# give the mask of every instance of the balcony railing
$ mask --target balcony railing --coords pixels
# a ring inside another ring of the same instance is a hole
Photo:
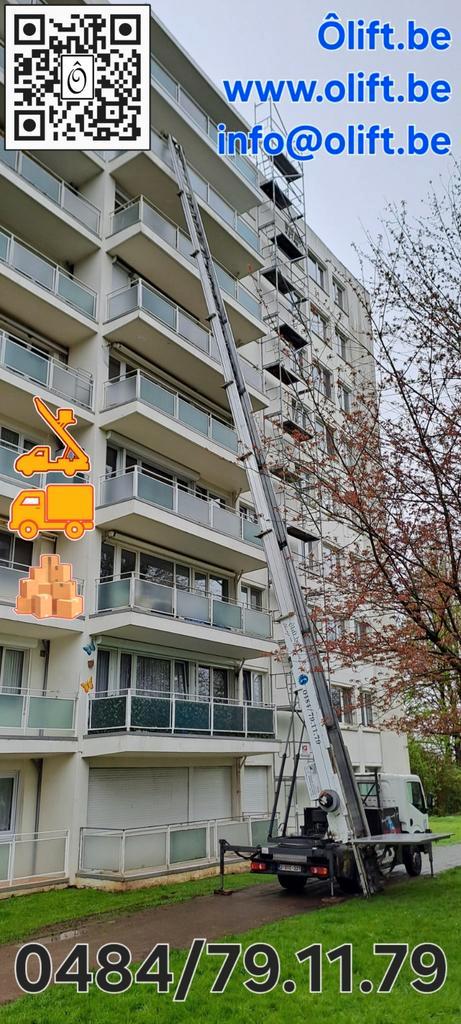
[[[85,827],[81,831],[79,865],[80,871],[90,874],[124,878],[134,875],[153,875],[160,874],[181,864],[214,863],[219,859],[219,840],[224,837],[230,842],[241,845],[254,846],[266,842],[270,822],[269,815],[255,815],[237,818],[212,820],[128,829],[105,829]]]
[[[111,235],[135,224],[141,223],[161,238],[196,267],[193,244],[189,236],[174,222],[168,218],[155,207],[145,197],[141,196],[126,203],[111,215],[110,230]],[[223,291],[241,304],[249,312],[258,319],[261,319],[261,304],[244,286],[217,262],[213,260],[220,286]]]
[[[150,473],[137,466],[131,470],[100,478],[100,505],[105,506],[135,498],[154,506],[165,509],[189,521],[209,528],[220,534],[247,542],[261,548],[262,541],[258,534],[261,530],[257,524],[235,512],[232,508],[198,496],[171,482],[160,473]]]
[[[96,317],[96,292],[72,276],[68,272],[58,265],[53,263],[32,248],[4,230],[0,230],[0,261],[6,264],[16,271],[37,284],[69,305],[92,319]]]
[[[28,735],[34,735],[38,734],[44,738],[57,735],[75,736],[76,697],[67,697],[51,692],[32,691],[18,692],[14,689],[3,688],[0,692],[0,734],[8,733]]]
[[[107,295],[107,319],[111,320],[140,309],[169,328],[196,348],[211,358],[217,364],[221,365],[218,349],[213,335],[196,319],[163,295],[160,291],[139,279]],[[260,392],[264,391],[264,380],[261,371],[240,355],[241,366],[246,382]]]
[[[0,835],[0,888],[7,888],[28,882],[44,883],[68,877],[68,852],[69,834],[67,829],[53,831],[18,834]]]
[[[269,639],[272,635],[271,613],[265,611],[248,608],[236,602],[222,600],[200,592],[163,585],[148,579],[132,575],[123,578],[118,576],[96,580],[96,607],[97,613],[125,609],[170,617],[222,630],[226,630],[261,639]]]
[[[246,737],[275,736],[275,713],[273,704],[243,704],[231,699],[212,699],[167,693],[163,691],[142,691],[136,690],[118,694],[110,693],[99,694],[89,701],[88,732],[98,732],[120,730],[124,732],[143,731],[175,734],[232,735]]]
[[[27,345],[18,338],[4,331],[0,331],[0,365],[6,369],[26,379],[39,384],[48,390],[66,399],[70,399],[77,404],[89,409],[93,409],[93,375],[81,369],[75,369],[53,358],[31,345]]]
[[[218,139],[217,126],[201,107],[179,83],[155,58],[151,56],[151,78],[162,87],[165,92],[180,106],[187,116],[192,119],[195,125],[216,145]],[[233,157],[229,158],[233,166],[254,186],[258,186],[258,172],[256,166],[237,152]]]
[[[17,484],[22,488],[44,487],[46,483],[58,483],[77,484],[85,482],[85,477],[80,472],[70,479],[62,473],[54,472],[43,474],[39,473],[35,473],[29,478],[25,478],[23,474],[17,472],[14,467],[14,463],[18,456],[26,451],[31,450],[21,446],[13,445],[7,442],[0,442],[0,479],[5,478],[10,482]]]
[[[0,161],[14,171],[24,180],[33,186],[59,207],[82,224],[96,235],[100,235],[100,211],[76,190],[51,172],[38,161],[20,150],[5,150],[4,136],[0,136]]]
[[[234,452],[238,450],[237,436],[233,427],[221,420],[205,409],[190,401],[184,396],[149,377],[139,370],[105,383],[105,393],[104,408],[106,409],[136,400],[140,401],[164,413],[197,432]]]
[[[30,567],[9,561],[0,560],[0,604],[14,604],[19,590],[19,580],[28,577]],[[79,594],[83,594],[84,588],[83,580],[77,579],[77,589]]]

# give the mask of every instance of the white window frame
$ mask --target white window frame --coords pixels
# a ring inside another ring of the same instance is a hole
[[[0,778],[5,779],[13,779],[13,785],[11,806],[10,825],[11,827],[7,830],[0,830],[0,837],[10,837],[14,835],[16,830],[16,819],[18,804],[19,772],[11,771],[13,772],[1,771],[0,774]]]
[[[341,311],[347,314],[348,310],[347,289],[337,278],[333,277],[333,296],[335,303]]]

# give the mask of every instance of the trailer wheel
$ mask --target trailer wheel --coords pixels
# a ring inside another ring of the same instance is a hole
[[[416,846],[410,846],[403,849],[403,861],[407,874],[411,877],[416,877],[420,875],[422,867],[422,857],[421,852]]]
[[[78,540],[83,536],[84,530],[83,524],[77,521],[74,521],[67,523],[64,532],[68,539],[73,540]]]
[[[278,874],[278,880],[281,887],[290,892],[302,892],[306,884],[307,878],[302,876],[294,876],[287,874]]]
[[[38,532],[38,528],[37,524],[33,521],[25,520],[19,524],[18,531],[21,537],[26,540],[33,540],[37,536]]]

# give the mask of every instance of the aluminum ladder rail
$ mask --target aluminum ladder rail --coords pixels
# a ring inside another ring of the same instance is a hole
[[[169,135],[169,146],[185,219],[193,245],[211,328],[220,354],[229,404],[237,434],[243,453],[240,457],[246,469],[279,611],[279,618],[293,674],[294,683],[311,750],[311,759],[305,762],[306,785],[311,798],[327,812],[330,835],[337,841],[352,844],[363,891],[368,896],[374,889],[373,879],[354,840],[370,834],[363,806],[348,753],[331,700],[327,681],[320,661],[313,625],[310,619],[289,547],[287,535],[277,504],[259,432],[254,419],[249,395],[240,365],[235,341],[226,311],[199,209],[190,180],[182,146]]]

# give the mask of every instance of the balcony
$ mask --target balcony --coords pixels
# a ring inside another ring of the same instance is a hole
[[[215,188],[227,197],[237,210],[243,212],[256,206],[262,199],[258,186],[259,178],[256,166],[243,156],[223,157],[217,153],[217,131],[216,124],[179,83],[155,58],[151,58],[151,83],[155,91],[152,104],[155,115],[156,128],[167,135],[171,133],[184,147],[193,166],[210,181]],[[229,112],[235,120],[235,112],[229,108]]]
[[[14,607],[19,588],[19,580],[27,577],[29,572],[29,566],[21,566],[17,563],[2,561],[0,563],[0,634],[5,633],[12,635],[35,637],[41,639],[51,639],[82,632],[84,624],[82,617],[73,620],[53,618],[39,620],[33,616],[17,614]],[[78,580],[78,592],[83,594],[83,582]]]
[[[27,324],[44,335],[69,346],[85,339],[94,333],[97,301],[96,292],[72,276],[63,268],[52,262],[8,232],[0,230],[0,302],[4,313]]]
[[[219,839],[226,838],[229,842],[250,846],[264,843],[267,838],[269,826],[269,815],[254,815],[231,819],[212,820],[129,829],[102,829],[86,827],[81,830],[80,847],[79,874],[121,880],[159,875],[181,867],[201,867],[219,862]]]
[[[246,738],[275,738],[276,720],[274,705],[257,705],[245,704],[229,699],[210,699],[167,693],[163,691],[130,691],[120,694],[106,693],[89,700],[88,732],[139,731],[143,732],[203,736],[236,736]]]
[[[100,422],[101,428],[114,430],[140,444],[144,444],[148,423],[155,424],[156,436],[155,449],[163,455],[185,465],[203,479],[227,491],[238,491],[245,487],[246,477],[243,465],[236,457],[238,453],[238,442],[234,427],[197,402],[138,370],[122,378],[107,382],[105,386],[104,409]]]
[[[111,341],[125,344],[156,365],[176,377],[181,376],[188,385],[206,398],[216,401],[216,396],[223,393],[223,374],[220,357],[213,334],[195,318],[191,316],[159,291],[142,280],[137,280],[107,296],[107,321],[104,330],[105,337]],[[261,371],[240,355],[241,368],[250,391],[254,409],[261,409],[267,405],[264,395],[264,379]]]
[[[96,581],[96,614],[92,618],[93,634],[108,632],[113,636],[170,646],[178,644],[178,634],[187,649],[202,651],[206,649],[209,655],[245,658],[265,656],[273,652],[271,616],[269,612],[252,609],[232,601],[225,601],[196,591],[184,590],[156,583],[151,580],[130,575],[126,577],[113,577]]]
[[[217,260],[226,264],[235,277],[246,276],[250,264],[255,271],[263,265],[259,250],[259,236],[252,223],[240,215],[224,196],[201,174],[188,164],[189,174],[201,212],[210,247]],[[135,153],[131,151],[107,154],[108,168],[111,174],[128,195],[142,195],[175,220],[182,223],[183,214],[172,166],[172,160],[167,140],[151,128],[151,148],[149,152]]]
[[[135,467],[132,471],[102,478],[100,485],[100,502],[96,515],[96,525],[149,541],[155,533],[156,543],[183,555],[209,561],[233,572],[250,571],[264,567],[265,559],[261,539],[257,536],[259,527],[230,508],[200,497],[172,483],[160,473],[152,474]]]
[[[0,221],[6,226],[10,225],[21,236],[26,237],[32,245],[41,245],[45,237],[55,257],[63,262],[76,263],[98,249],[100,232],[100,211],[66,182],[52,173],[40,162],[22,151],[4,150],[4,137],[0,135]]]
[[[67,829],[51,831],[26,834],[1,834],[0,839],[0,890],[28,887],[46,887],[58,882],[68,881],[68,853],[69,837]]]
[[[93,405],[93,377],[87,371],[70,367],[39,349],[4,331],[0,331],[0,366],[3,372],[0,381],[0,403],[3,416],[18,420],[33,431],[37,424],[37,416],[31,399],[39,388],[41,397],[53,405],[61,404],[63,400],[78,408],[78,418],[91,421]]]
[[[108,252],[119,257],[137,272],[146,276],[160,289],[168,292],[173,300],[183,303],[197,319],[206,320],[207,312],[203,291],[190,237],[173,221],[169,219],[143,197],[138,197],[118,209],[111,217],[108,244]],[[225,269],[215,262],[215,268],[224,297],[229,318],[236,338],[242,344],[255,340],[263,335],[261,305],[256,297]]]
[[[74,750],[72,741],[76,739],[76,710],[77,698],[73,696],[65,696],[57,693],[37,691],[18,692],[13,689],[3,689],[0,693],[0,748],[9,753],[23,753],[26,748],[29,753],[32,749],[40,750],[44,748],[46,752],[65,752]],[[59,741],[55,745],[53,739]],[[71,741],[66,745],[65,740]]]

